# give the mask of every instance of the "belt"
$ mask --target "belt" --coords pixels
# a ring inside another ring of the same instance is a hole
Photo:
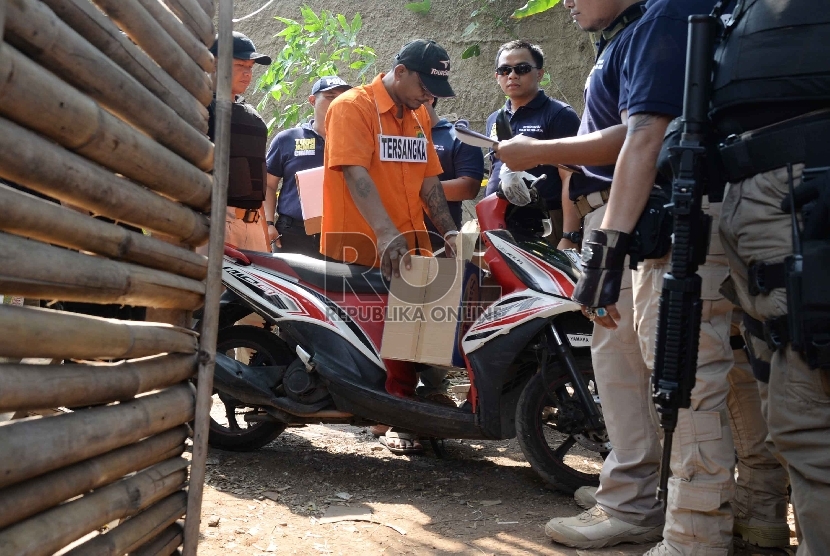
[[[247,209],[235,207],[228,207],[234,209],[236,218],[241,219],[246,223],[254,223],[258,222],[260,218],[259,209]]]
[[[821,110],[793,118],[736,136],[729,136],[719,147],[720,154],[727,180],[734,184],[757,174],[783,167],[790,163],[794,164],[801,163],[811,167],[827,165],[830,161],[830,155],[827,150],[827,144],[830,139],[830,110]]]
[[[590,213],[606,204],[610,196],[610,188],[608,188],[603,190],[590,193],[579,197],[573,202],[575,207],[581,218],[583,218]]]

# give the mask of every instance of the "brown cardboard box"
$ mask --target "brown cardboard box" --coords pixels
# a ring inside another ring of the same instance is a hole
[[[434,365],[464,367],[464,359],[459,349],[460,337],[468,327],[468,311],[464,310],[468,303],[478,303],[478,287],[480,280],[480,270],[474,265],[465,260],[443,258],[412,256],[411,270],[401,269],[401,277],[392,279],[381,348],[381,358],[420,362]]]

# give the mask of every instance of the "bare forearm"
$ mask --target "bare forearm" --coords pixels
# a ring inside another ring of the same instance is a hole
[[[396,233],[397,229],[391,220],[382,202],[376,186],[366,169],[360,166],[344,166],[343,171],[346,183],[352,198],[359,211],[378,237],[388,234]]]
[[[276,212],[277,194],[278,189],[281,178],[267,173],[265,197],[263,205],[264,212],[267,220],[274,220]]]
[[[420,193],[421,200],[425,211],[440,233],[443,235],[452,230],[456,230],[455,224],[449,212],[447,201],[442,184],[435,176],[424,180]]]
[[[521,170],[544,164],[564,164],[597,166],[615,164],[626,136],[626,126],[621,124],[588,134],[565,138],[545,140],[535,140],[529,137],[519,136],[501,143],[497,147],[498,156],[513,170]]]
[[[638,114],[628,119],[628,132],[616,166],[607,210],[602,223],[602,228],[621,231],[627,233],[632,232],[646,204],[657,173],[656,164],[665,131],[670,121],[668,116],[649,114]]]
[[[461,201],[474,199],[478,193],[482,183],[469,176],[463,176],[454,179],[441,181],[444,193],[447,201]]]
[[[569,232],[578,231],[580,228],[580,218],[573,203],[570,199],[569,192],[571,173],[560,170],[560,175],[562,182],[562,199],[561,197],[563,212],[563,232]]]

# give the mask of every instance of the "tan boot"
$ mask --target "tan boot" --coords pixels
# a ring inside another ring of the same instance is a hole
[[[574,517],[566,518],[556,518],[549,521],[545,528],[546,535],[557,543],[576,548],[599,548],[617,545],[623,543],[649,543],[661,539],[663,526],[645,527],[632,525],[609,515],[600,508],[596,506]]]
[[[765,548],[782,547],[787,547],[790,543],[790,529],[786,522],[778,523],[769,522],[751,517],[740,517],[736,516],[734,521],[733,534],[737,537],[752,545]]]

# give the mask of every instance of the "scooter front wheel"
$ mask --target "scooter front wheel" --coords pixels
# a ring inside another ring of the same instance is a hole
[[[215,390],[212,399],[211,417],[208,441],[210,446],[227,451],[253,451],[268,444],[286,429],[286,424],[272,420],[262,408],[249,406],[221,392]],[[252,367],[288,365],[295,357],[278,337],[264,329],[253,326],[238,325],[221,329],[218,334],[216,351],[240,361]]]
[[[599,475],[604,459],[610,451],[610,444],[605,429],[593,430],[588,427],[577,395],[570,383],[570,377],[564,373],[557,373],[552,384],[545,385],[542,373],[538,373],[526,384],[518,403],[516,413],[517,438],[524,454],[534,470],[546,481],[563,492],[572,493],[581,486],[598,486]],[[599,405],[599,400],[592,369],[582,369],[589,390]]]

